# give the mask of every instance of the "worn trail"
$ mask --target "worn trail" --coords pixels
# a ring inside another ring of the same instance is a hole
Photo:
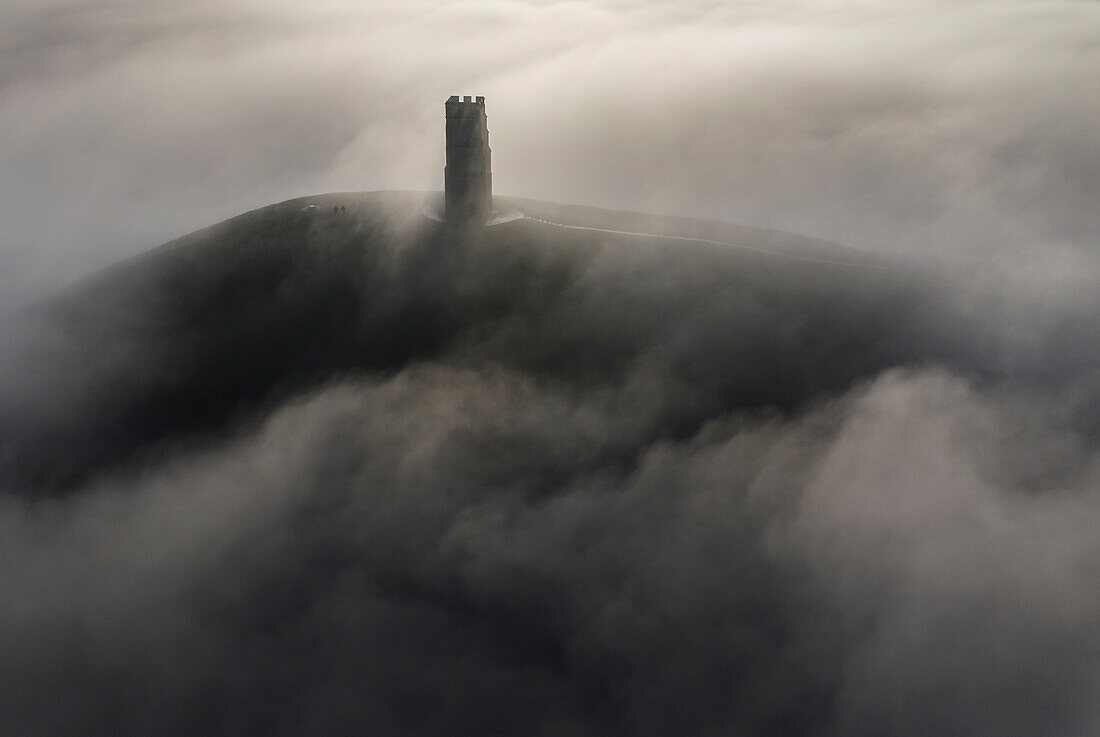
[[[915,278],[942,286],[959,287],[959,285],[942,279],[924,276],[905,270],[878,264],[862,262],[820,258],[787,253],[730,241],[723,241],[692,237],[629,231],[624,231],[586,226],[572,225],[526,216],[527,220],[565,229],[598,232],[625,236],[655,238],[718,245],[755,252],[779,258],[830,265],[879,271],[909,278]]]

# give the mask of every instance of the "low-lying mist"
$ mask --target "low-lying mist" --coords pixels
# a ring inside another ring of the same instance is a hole
[[[709,246],[568,230],[525,220],[462,236],[421,218],[413,197],[332,195],[315,216],[297,202],[253,212],[113,268],[8,324],[0,386],[0,647],[0,731],[9,734],[386,734],[1082,735],[1096,730],[1100,439],[1100,305],[1086,293],[1037,302],[1027,288],[992,287],[980,273],[946,283]],[[331,201],[349,202],[347,216],[328,215]],[[789,247],[827,248],[787,237]]]

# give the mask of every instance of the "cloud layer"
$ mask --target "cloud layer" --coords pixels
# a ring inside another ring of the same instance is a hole
[[[414,734],[1077,735],[1095,731],[1098,516],[1097,311],[1095,303],[1035,304],[1024,294],[948,287],[717,247],[628,239],[519,222],[461,239],[422,218],[405,197],[350,198],[347,215],[305,215],[297,202],[252,213],[121,266],[54,302],[0,366],[0,589],[0,686],[8,696],[0,730],[17,734]]]
[[[384,381],[341,382],[277,412],[256,435],[152,471],[136,482],[99,484],[76,501],[4,509],[5,591],[16,593],[3,608],[6,726],[22,734],[88,733],[337,734],[366,727],[376,734],[502,733],[507,734],[893,734],[1008,735],[1088,733],[1096,725],[1097,508],[1098,457],[1076,448],[1072,472],[1053,488],[1028,489],[1029,468],[1013,468],[1000,449],[1013,408],[943,372],[892,372],[791,420],[725,416],[689,440],[636,447],[634,463],[617,463],[627,429],[653,408],[624,408],[563,394],[520,375],[420,368]],[[1056,426],[1043,428],[1030,452],[1063,452],[1080,441]]]
[[[1079,735],[1096,733],[1100,437],[1100,309],[1095,292],[1100,135],[1094,83],[1100,10],[1093,2],[943,4],[634,2],[14,2],[0,10],[0,471],[0,732],[20,735],[125,734],[967,735]],[[25,314],[14,309],[49,288],[223,217],[302,193],[440,187],[442,101],[452,92],[487,95],[498,192],[560,201],[701,216],[791,230],[946,263],[956,287],[862,276],[725,250],[563,233],[524,222],[463,242],[431,229],[403,197],[350,198],[347,219],[309,219],[295,205],[258,211],[116,268]]]

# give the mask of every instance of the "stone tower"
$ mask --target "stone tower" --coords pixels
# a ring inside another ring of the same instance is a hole
[[[488,142],[488,133],[484,97],[479,96],[472,101],[470,96],[451,96],[445,104],[446,118],[445,216],[448,222],[458,224],[483,224],[488,220],[493,209],[492,195],[491,151]]]

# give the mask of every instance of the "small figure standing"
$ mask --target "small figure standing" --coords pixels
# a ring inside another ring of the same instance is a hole
[[[333,210],[333,214],[335,215],[339,213],[339,206],[334,205]]]
[[[340,213],[343,214],[346,212],[346,208],[344,205],[340,205]]]

